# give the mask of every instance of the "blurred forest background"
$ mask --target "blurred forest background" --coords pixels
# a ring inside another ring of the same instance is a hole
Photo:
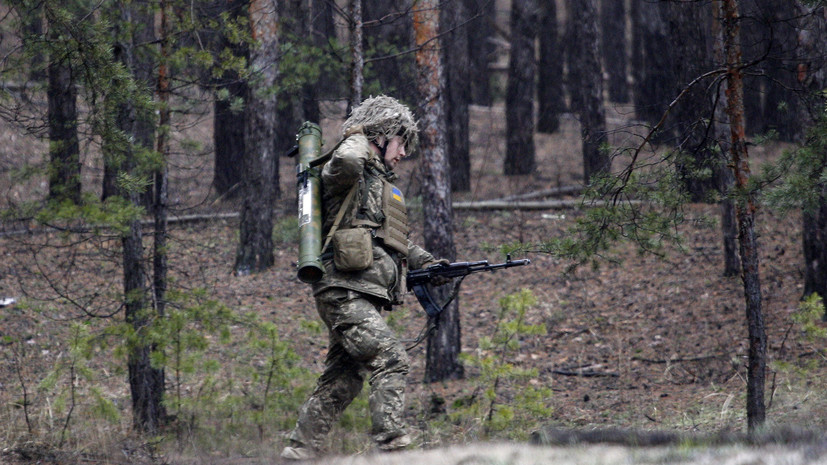
[[[608,425],[712,432],[727,428],[752,433],[777,425],[824,429],[827,402],[820,386],[827,367],[823,297],[827,291],[827,129],[825,118],[827,10],[821,1],[757,0],[444,0],[153,0],[5,0],[0,3],[0,305],[0,457],[10,460],[99,461],[162,462],[170,457],[258,455],[277,450],[317,372],[326,340],[306,288],[295,277],[297,234],[294,160],[287,157],[302,121],[320,123],[326,147],[334,146],[349,109],[371,95],[388,94],[408,104],[421,120],[421,149],[399,167],[414,219],[413,238],[442,258],[501,261],[506,253],[532,258],[531,268],[468,280],[427,341],[415,349],[408,416],[425,446],[501,438],[522,438],[552,422],[581,427]],[[344,417],[329,445],[336,452],[365,451],[366,399],[360,398]],[[413,337],[426,319],[412,300],[387,318],[402,333]]]

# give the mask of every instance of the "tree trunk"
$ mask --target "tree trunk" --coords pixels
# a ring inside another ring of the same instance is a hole
[[[21,19],[23,35],[21,39],[25,48],[30,51],[31,55],[29,73],[29,79],[36,82],[48,80],[48,75],[46,67],[46,58],[42,49],[42,44],[44,29],[43,9],[39,5],[30,7],[23,5],[13,5]]]
[[[463,0],[454,0],[442,9],[444,32],[444,58],[446,78],[446,118],[448,123],[447,134],[447,149],[450,159],[450,178],[452,191],[470,191],[469,121],[468,104],[470,99],[469,52],[468,29],[467,25],[469,18]]]
[[[311,0],[310,10],[311,20],[311,34],[313,38],[313,43],[321,50],[329,52],[331,40],[336,39],[336,35],[334,19],[334,11],[335,3],[327,0]],[[339,98],[343,93],[343,87],[339,84],[343,81],[337,79],[333,82],[322,75],[315,85],[316,89],[315,91],[318,99],[331,98]],[[306,114],[310,121],[319,123],[321,118],[312,119],[312,114],[306,110]],[[318,103],[316,107],[318,111]]]
[[[423,208],[425,220],[424,237],[426,248],[438,257],[453,260],[456,254],[453,241],[451,195],[448,160],[446,152],[446,125],[443,95],[444,77],[438,34],[440,13],[437,0],[420,0],[414,12],[415,39],[417,51],[416,58],[418,73],[417,86],[420,93],[421,131]],[[437,330],[428,336],[425,375],[426,382],[462,378],[463,368],[459,361],[461,346],[461,336],[458,306],[456,300],[437,317]],[[445,291],[441,289],[434,295],[443,299]]]
[[[669,42],[665,11],[668,2],[652,2],[648,0],[631,0],[633,7],[633,44],[635,48],[633,52],[634,96],[635,111],[637,118],[652,125],[660,120],[664,110],[673,99],[672,91],[675,80],[672,73],[674,61],[671,51],[673,45]],[[659,131],[653,138],[655,142],[663,141],[667,134]]]
[[[496,10],[494,6],[494,0],[463,0],[470,21],[468,25],[469,61],[470,91],[470,103],[486,106],[492,105],[493,101],[489,65],[493,61],[496,50],[492,40],[494,35],[494,27]]]
[[[626,17],[625,2],[616,0],[601,0],[600,5],[600,13],[603,44],[602,51],[603,61],[608,77],[608,96],[610,101],[618,103],[628,103],[629,97],[627,80],[626,33]]]
[[[804,136],[803,129],[806,125],[801,121],[799,108],[802,89],[797,79],[796,57],[798,42],[797,33],[799,25],[795,3],[787,0],[759,0],[763,7],[764,17],[770,30],[770,53],[767,57],[766,70],[768,81],[765,106],[765,121],[769,121],[770,129],[776,129],[780,141],[801,142]]]
[[[718,159],[714,176],[719,183],[717,187],[721,195],[720,209],[721,216],[722,243],[724,259],[724,268],[723,277],[736,277],[740,272],[741,266],[738,252],[737,237],[738,233],[735,208],[732,198],[732,191],[734,184],[734,176],[729,167],[730,163],[731,143],[730,127],[726,112],[727,106],[727,96],[725,82],[717,86],[717,102],[714,108],[714,130]],[[712,5],[713,11],[713,20],[711,24],[713,31],[712,55],[718,63],[725,63],[724,46],[720,0],[716,0]]]
[[[243,110],[232,107],[247,96],[247,82],[243,80],[237,71],[229,69],[215,82],[217,94],[226,92],[226,98],[216,98],[214,102],[213,135],[215,155],[213,186],[219,196],[237,197],[241,180],[241,172],[242,159],[245,152],[244,137],[244,123]],[[214,41],[217,55],[228,49],[234,56],[247,58],[248,54],[247,45],[242,43],[233,44],[224,34],[218,33]],[[243,12],[244,0],[231,0],[215,4],[223,11],[227,13],[229,23],[236,24]],[[226,28],[229,24],[221,25]]]
[[[823,302],[827,302],[827,183],[819,182],[827,166],[827,143],[822,136],[817,135],[808,145],[819,155],[820,160],[813,164],[811,177],[818,191],[811,208],[805,208],[803,215],[803,245],[805,268],[804,298],[814,293],[822,297]],[[827,120],[823,115],[827,102],[821,92],[827,85],[827,60],[821,52],[827,47],[827,15],[824,7],[802,7],[803,19],[798,41],[801,50],[799,55],[811,58],[798,65],[799,79],[806,92],[804,102],[808,104],[803,108],[810,124],[827,125]],[[827,309],[823,317],[827,322]]]
[[[606,142],[606,120],[602,94],[602,77],[599,40],[597,25],[598,18],[596,4],[596,0],[566,0],[570,17],[568,23],[569,30],[567,34],[570,48],[569,59],[569,87],[572,97],[572,111],[578,115],[581,123],[582,146],[584,169],[584,182],[589,183],[592,177],[610,172],[611,166],[611,158],[603,146]]]
[[[49,57],[47,98],[48,103],[49,149],[49,198],[55,200],[69,200],[75,203],[81,203],[81,169],[78,133],[78,116],[76,104],[77,94],[73,71],[67,51],[53,50],[52,56]],[[51,43],[58,43],[63,26],[58,19],[49,17],[49,32]]]
[[[827,188],[822,187],[822,191],[817,203],[818,207],[812,211],[805,211],[803,215],[803,245],[805,269],[804,297],[808,296],[814,293],[822,297],[823,301],[827,301]],[[825,320],[827,320],[827,312],[825,312]]]
[[[168,27],[168,19],[166,11],[162,11],[161,20],[161,42],[160,59],[157,82],[157,91],[159,106],[159,131],[156,150],[161,158],[161,167],[154,173],[154,193],[153,214],[154,218],[153,269],[153,302],[156,315],[162,318],[165,314],[165,309],[167,285],[167,275],[168,195],[168,168],[166,162],[169,158],[169,137],[171,129],[170,84],[170,78],[169,57],[171,52],[172,42]],[[165,1],[161,3],[162,9],[166,6]]]
[[[538,15],[536,0],[514,0],[511,7],[510,24],[511,38],[506,96],[506,151],[504,163],[504,175],[521,175],[530,174],[536,171],[535,146],[533,138],[535,129],[534,118],[534,102],[535,80],[537,66],[535,59],[535,43]]]
[[[555,1],[542,1],[540,5],[539,28],[539,60],[537,90],[538,108],[537,131],[545,133],[553,133],[559,129],[559,118],[561,113],[565,111],[566,106],[563,87],[564,78],[563,71],[564,54],[558,31],[557,7]]]
[[[349,27],[350,27],[351,66],[350,81],[350,91],[348,109],[347,113],[361,103],[364,80],[363,22],[362,11],[362,0],[350,0],[350,10],[351,14]]]
[[[747,135],[764,135],[767,131],[768,125],[764,118],[766,74],[763,70],[765,63],[759,63],[744,76],[744,92],[745,124]],[[753,62],[764,56],[767,50],[769,37],[766,33],[766,26],[760,19],[762,15],[759,11],[757,3],[753,1],[741,6],[741,38],[743,62]]]
[[[321,76],[314,81],[307,79],[302,87],[301,94],[301,112],[303,116],[303,121],[309,121],[321,124],[321,114],[319,106],[320,94],[322,90],[321,86],[324,76]],[[314,31],[315,27],[314,23],[313,10],[314,2],[307,0],[302,0],[298,6],[300,23],[299,28],[300,37],[303,37],[306,44],[317,48],[323,51],[327,37],[315,36]],[[294,127],[294,132],[298,129]]]
[[[707,43],[707,38],[712,36],[709,6],[703,3],[691,2],[670,2],[668,6],[669,34],[675,61],[673,68],[674,76],[672,95],[683,95],[672,111],[668,126],[676,137],[676,166],[685,188],[693,202],[710,202],[718,188],[719,181],[714,174],[723,171],[720,165],[720,157],[712,151],[713,142],[709,136],[708,126],[704,121],[708,119],[712,111],[711,104],[712,100],[706,87],[702,85],[696,85],[686,90],[686,85],[713,67],[714,65],[709,58],[712,45]],[[691,36],[694,40],[684,40]]]
[[[412,102],[417,100],[414,70],[415,66],[413,54],[406,53],[413,48],[412,19],[411,13],[412,4],[411,0],[363,0],[364,43],[363,43],[366,65],[365,75],[374,77],[365,85],[380,89],[381,93],[393,96],[401,101]]]
[[[739,198],[736,205],[742,271],[748,328],[749,344],[747,395],[746,407],[749,431],[753,432],[764,423],[766,415],[764,395],[767,344],[762,309],[762,299],[759,275],[759,264],[757,238],[754,225],[757,206],[754,192],[748,191],[750,174],[748,154],[745,134],[741,60],[739,26],[739,9],[737,0],[723,0],[723,27],[725,40],[724,44],[727,70],[727,115],[730,123],[732,168],[735,180],[735,185],[744,195]]]
[[[274,263],[272,234],[273,222],[273,206],[278,194],[277,184],[278,162],[275,146],[276,122],[276,100],[271,91],[275,86],[278,74],[278,17],[275,2],[264,0],[252,0],[249,5],[249,15],[253,38],[255,42],[250,51],[250,75],[245,114],[245,153],[243,161],[243,197],[240,215],[240,242],[234,268],[237,274],[244,275],[266,269]]]
[[[287,153],[296,143],[296,134],[299,127],[305,118],[303,114],[305,91],[308,86],[302,85],[298,88],[291,86],[285,86],[278,91],[277,97],[278,103],[277,107],[276,124],[275,149],[277,154]],[[302,0],[283,0],[278,2],[279,27],[281,32],[282,42],[293,41],[292,45],[297,48],[310,44],[303,41],[308,37],[303,28],[306,24],[303,18]]]
[[[143,234],[140,218],[131,222],[129,231],[122,239],[125,310],[125,319],[135,332],[135,340],[131,341],[128,359],[128,372],[133,414],[133,427],[142,433],[156,434],[166,417],[166,410],[163,404],[165,389],[165,373],[163,368],[151,366],[151,353],[157,349],[156,344],[149,339],[149,328],[157,309],[151,305],[143,252]],[[122,140],[103,144],[110,149],[116,151],[118,155],[108,154],[109,166],[114,172],[116,178],[122,173],[136,176],[137,154],[143,149],[141,135],[147,120],[141,117],[133,95],[127,95],[118,105],[117,126],[127,137]],[[136,41],[137,35],[125,34],[128,40],[117,43],[114,49],[114,59],[122,64],[126,69],[135,70],[142,59],[137,56]],[[142,191],[126,191],[121,186],[114,184],[117,194],[136,206],[143,206],[146,194]],[[125,5],[119,5],[120,25],[133,26],[141,13]],[[166,10],[162,2],[162,31],[166,24]]]
[[[122,239],[123,254],[125,309],[125,320],[134,329],[136,336],[135,346],[131,348],[128,358],[128,375],[132,402],[133,426],[136,430],[154,435],[158,431],[162,421],[167,415],[162,401],[165,388],[164,369],[152,367],[151,354],[155,346],[146,340],[148,336],[147,331],[152,319],[149,313],[151,308],[147,294],[146,273],[144,267],[142,228],[139,220],[132,222],[128,235]],[[141,203],[140,197],[132,193],[129,197],[134,206]]]

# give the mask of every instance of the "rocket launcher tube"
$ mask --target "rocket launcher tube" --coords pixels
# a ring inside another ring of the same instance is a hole
[[[324,268],[319,257],[321,252],[322,235],[321,187],[319,163],[310,163],[320,158],[322,141],[320,126],[310,122],[305,122],[300,128],[297,136],[298,148],[297,181],[298,203],[298,222],[300,242],[299,247],[299,255],[297,276],[302,282],[314,283],[322,279],[324,272]]]

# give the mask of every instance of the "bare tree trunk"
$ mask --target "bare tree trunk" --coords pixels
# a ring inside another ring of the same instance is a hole
[[[568,37],[570,50],[569,57],[569,87],[572,97],[572,110],[580,117],[584,171],[584,182],[589,183],[592,177],[610,172],[611,166],[611,158],[603,146],[606,142],[606,120],[603,102],[603,93],[599,38],[597,29],[598,17],[595,0],[567,0],[569,16],[568,24],[569,30]]]
[[[563,73],[564,52],[559,35],[556,2],[552,1],[541,1],[540,6],[539,27],[538,31],[539,41],[539,60],[537,90],[538,109],[537,130],[544,133],[552,133],[558,130],[560,114],[565,111],[566,106],[563,87],[564,78]]]
[[[470,100],[469,52],[468,31],[467,23],[469,19],[463,0],[453,0],[445,5],[442,11],[445,35],[444,59],[447,84],[446,89],[446,118],[448,123],[447,140],[447,149],[450,159],[450,177],[452,191],[470,191],[469,121],[468,104]]]
[[[446,125],[443,95],[444,77],[438,35],[440,13],[437,0],[422,0],[417,3],[414,13],[415,39],[417,49],[416,58],[418,73],[418,87],[421,97],[421,127],[423,209],[426,220],[424,227],[425,247],[438,257],[454,260],[456,254],[453,241],[453,224],[448,159],[446,152]],[[462,378],[463,368],[459,361],[461,346],[461,334],[458,307],[456,300],[437,317],[437,330],[428,336],[425,375],[426,382]],[[434,295],[444,298],[444,291],[440,289]]]
[[[745,134],[742,80],[743,76],[740,46],[739,8],[738,0],[723,0],[723,25],[725,41],[724,45],[727,63],[727,114],[729,118],[731,138],[731,158],[736,187],[745,195],[736,202],[736,211],[739,230],[739,239],[749,339],[749,351],[746,407],[749,431],[753,432],[764,423],[766,415],[764,399],[766,366],[766,336],[762,308],[762,299],[759,275],[759,264],[757,239],[754,225],[757,206],[754,192],[748,191],[750,174],[749,161]]]
[[[271,0],[252,0],[249,5],[249,16],[254,42],[250,51],[250,75],[245,114],[245,154],[243,162],[243,197],[240,215],[240,242],[234,268],[237,274],[242,275],[266,269],[274,264],[272,233],[274,218],[273,206],[278,194],[277,184],[278,162],[275,146],[276,122],[276,102],[273,91],[278,75],[278,17],[276,1]]]
[[[602,52],[603,61],[608,77],[608,96],[610,101],[620,103],[627,103],[629,99],[628,85],[626,76],[627,70],[626,45],[626,15],[625,2],[617,0],[601,0],[600,5],[600,14],[603,43]]]
[[[513,0],[511,8],[510,22],[511,40],[506,97],[506,151],[504,163],[504,175],[523,175],[533,173],[536,169],[536,163],[534,138],[534,107],[535,81],[537,66],[535,59],[535,44],[538,15],[536,0]]]

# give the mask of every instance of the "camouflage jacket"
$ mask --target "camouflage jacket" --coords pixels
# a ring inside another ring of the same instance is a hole
[[[385,167],[382,161],[371,148],[368,139],[360,132],[346,138],[339,146],[322,170],[323,237],[326,237],[343,202],[354,184],[359,184],[354,196],[339,225],[340,230],[350,228],[359,209],[359,215],[380,223],[384,215],[382,211],[382,178],[392,183],[397,176]],[[435,260],[433,255],[408,241],[407,261],[396,252],[382,245],[380,241],[374,239],[373,252],[373,265],[363,271],[345,272],[337,270],[329,253],[322,254],[325,273],[323,279],[313,285],[313,294],[317,295],[330,288],[345,288],[376,297],[387,303],[400,303],[405,290],[403,281],[407,268],[418,269],[427,263]]]

